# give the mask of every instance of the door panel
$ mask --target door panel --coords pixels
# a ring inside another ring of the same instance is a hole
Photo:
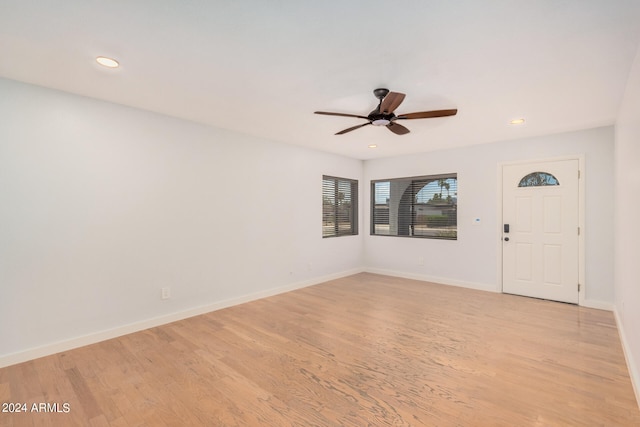
[[[532,228],[532,202],[530,197],[516,197],[516,207],[515,230],[518,232],[524,233],[527,232],[531,232]]]
[[[533,278],[533,274],[532,273],[534,261],[533,260],[533,249],[531,244],[527,243],[515,243],[516,249],[516,276],[517,280],[522,281],[526,281],[530,282]]]
[[[546,284],[561,285],[562,283],[562,251],[560,245],[544,245],[543,249],[544,263],[544,277],[543,279]]]
[[[558,196],[546,196],[543,198],[544,214],[544,233],[562,233],[562,198]]]
[[[509,225],[509,232],[503,232],[503,292],[573,303],[578,303],[578,262],[579,258],[578,229],[578,160],[563,160],[528,164],[508,165],[503,167],[503,223]]]

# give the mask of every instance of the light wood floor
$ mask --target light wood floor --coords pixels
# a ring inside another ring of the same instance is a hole
[[[0,413],[0,426],[234,426],[640,426],[640,418],[612,313],[557,303],[369,274],[357,275],[204,315],[18,365],[0,369],[0,402],[41,403],[69,403],[69,413]]]

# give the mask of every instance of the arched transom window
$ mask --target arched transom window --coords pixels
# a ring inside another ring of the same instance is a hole
[[[549,173],[537,171],[529,174],[523,177],[519,182],[518,187],[528,187],[547,186],[551,186],[560,185],[558,179],[553,175]]]

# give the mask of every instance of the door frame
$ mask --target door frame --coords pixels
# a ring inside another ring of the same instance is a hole
[[[587,291],[585,277],[586,273],[585,258],[585,185],[586,179],[585,158],[584,154],[544,158],[538,158],[510,161],[505,161],[497,163],[497,216],[498,220],[496,227],[497,269],[497,275],[498,281],[496,289],[500,293],[504,293],[503,288],[503,250],[504,246],[502,240],[503,233],[502,226],[504,222],[503,217],[503,167],[513,165],[522,165],[534,163],[569,160],[578,160],[580,175],[578,185],[578,222],[580,229],[580,233],[578,237],[578,280],[580,287],[578,305],[583,306],[585,302],[585,298]]]

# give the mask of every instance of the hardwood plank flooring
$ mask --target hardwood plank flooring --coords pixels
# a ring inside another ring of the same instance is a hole
[[[27,404],[27,413],[0,413],[0,427],[37,426],[302,426],[640,426],[640,417],[612,313],[564,304],[364,273],[199,316],[70,351],[0,369],[0,402]],[[56,412],[31,412],[33,403],[57,403]]]

